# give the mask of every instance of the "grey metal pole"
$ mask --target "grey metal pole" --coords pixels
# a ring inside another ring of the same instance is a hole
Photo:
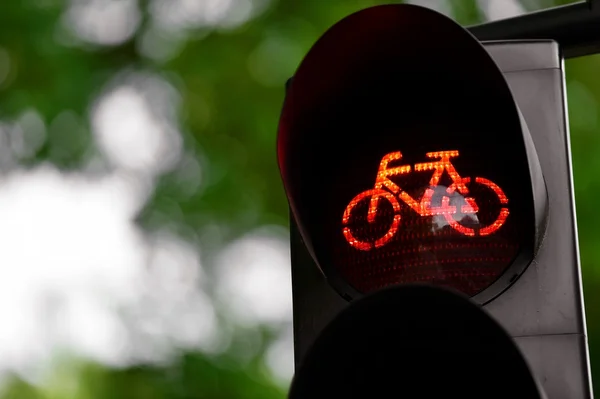
[[[472,26],[467,28],[471,33],[481,41],[531,39],[551,39],[558,42],[564,58],[571,58],[600,53],[600,0],[588,0],[564,6],[555,7],[510,18]]]

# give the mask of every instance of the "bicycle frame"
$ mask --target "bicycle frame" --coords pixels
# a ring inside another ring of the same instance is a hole
[[[459,156],[459,151],[442,151],[425,153],[428,158],[437,159],[436,161],[415,164],[414,171],[418,172],[434,170],[434,172],[429,182],[429,186],[419,201],[416,200],[390,179],[390,177],[411,173],[411,165],[404,165],[388,169],[388,163],[398,161],[403,157],[399,151],[385,155],[381,160],[374,188],[379,190],[385,187],[421,216],[447,215],[456,213],[456,206],[450,206],[448,197],[443,200],[441,206],[432,207],[431,202],[434,192],[433,187],[437,187],[445,170],[453,182],[452,186],[454,191],[464,195],[468,195],[468,189],[452,163],[450,159]],[[373,222],[376,217],[380,196],[373,196],[371,200],[367,218],[369,222]],[[461,207],[461,212],[465,214],[477,213],[478,208],[473,198],[465,197],[466,204]]]
[[[382,247],[395,235],[399,227],[401,218],[400,214],[401,208],[396,196],[421,216],[443,216],[450,227],[462,234],[468,236],[484,236],[492,234],[504,224],[509,214],[509,210],[506,206],[508,199],[500,187],[490,180],[479,177],[472,178],[468,177],[464,178],[459,175],[450,159],[459,156],[459,151],[442,151],[425,153],[433,161],[414,164],[414,172],[433,171],[429,184],[420,200],[414,199],[396,183],[392,181],[391,177],[409,173],[413,170],[410,165],[405,165],[389,168],[389,163],[401,160],[403,155],[399,151],[385,155],[381,160],[374,187],[361,193],[351,200],[344,212],[342,219],[344,237],[350,245],[360,250],[369,250]],[[486,186],[494,192],[500,202],[501,206],[498,216],[494,222],[487,226],[479,226],[473,227],[464,225],[453,216],[457,213],[457,207],[450,205],[451,197],[458,193],[464,202],[461,208],[462,214],[476,214],[479,210],[474,198],[468,196],[469,192],[467,187],[468,183],[476,183]],[[367,222],[372,223],[376,221],[379,202],[382,198],[390,203],[394,212],[394,217],[388,231],[373,242],[359,240],[353,234],[349,225],[352,211],[357,204],[367,197],[371,197],[367,214]],[[444,172],[448,173],[452,181],[449,187],[446,187],[439,206],[431,206],[432,198]]]

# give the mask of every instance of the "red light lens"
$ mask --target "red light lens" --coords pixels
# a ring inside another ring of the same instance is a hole
[[[335,266],[342,278],[360,292],[364,293],[393,284],[417,282],[428,282],[452,287],[470,295],[475,295],[493,283],[513,261],[520,248],[510,238],[512,225],[505,226],[510,214],[508,197],[498,185],[483,177],[462,177],[452,163],[459,156],[459,150],[426,153],[428,160],[414,165],[403,164],[401,152],[390,153],[382,158],[372,187],[355,196],[348,204],[341,219],[341,227],[346,243],[337,243]]]

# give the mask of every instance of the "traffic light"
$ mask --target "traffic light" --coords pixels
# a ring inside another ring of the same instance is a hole
[[[434,11],[414,5],[387,5],[368,8],[344,18],[327,31],[309,51],[289,84],[278,130],[278,156],[280,169],[291,212],[291,231],[296,371],[304,381],[317,381],[322,368],[310,366],[312,358],[328,358],[323,350],[352,329],[365,330],[358,304],[372,296],[376,309],[386,309],[389,318],[406,325],[419,316],[422,327],[427,317],[439,318],[433,330],[442,341],[455,332],[442,324],[465,322],[464,329],[488,337],[507,351],[520,350],[549,398],[592,398],[575,221],[562,58],[557,44],[550,40],[481,42],[454,21]],[[444,314],[430,310],[438,291],[423,291],[411,298],[414,284],[447,289],[478,306],[479,316],[456,298],[455,307],[443,305]],[[523,370],[515,353],[501,361],[504,368]],[[356,355],[355,368],[367,371],[371,354]],[[405,371],[405,364],[392,361],[390,353],[381,353],[390,368]],[[432,361],[446,363],[448,352],[427,351]],[[488,314],[499,324],[486,330],[477,327]],[[403,292],[389,298],[399,306],[387,306],[380,291]],[[381,333],[376,339],[395,344],[393,335]],[[497,387],[487,386],[481,397],[490,397]],[[386,329],[384,320],[377,320],[372,329]],[[527,386],[528,376],[515,377]],[[488,362],[496,355],[486,351]],[[359,349],[370,351],[364,342]],[[302,391],[297,382],[293,392]],[[511,338],[505,341],[501,331]]]

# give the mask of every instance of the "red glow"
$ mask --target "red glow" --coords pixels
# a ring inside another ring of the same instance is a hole
[[[473,179],[461,177],[450,160],[459,156],[459,150],[430,152],[425,155],[434,161],[414,164],[413,172],[420,172],[434,171],[428,185],[419,201],[415,199],[390,178],[411,173],[411,165],[404,165],[388,168],[389,163],[402,160],[401,152],[389,153],[382,158],[376,177],[374,188],[361,193],[352,199],[345,210],[342,221],[344,237],[351,246],[359,250],[365,251],[379,248],[386,244],[394,237],[400,226],[400,203],[397,197],[421,217],[443,216],[450,227],[456,231],[466,236],[482,236],[491,235],[501,228],[509,215],[509,211],[507,207],[508,199],[500,187],[488,179],[477,177]],[[377,218],[380,212],[381,199],[386,200],[391,206],[394,215],[391,224],[385,233],[379,237],[357,238],[349,224],[355,210],[359,202],[370,199],[366,220],[371,224],[377,223]],[[484,226],[478,224],[474,227],[465,226],[460,220],[466,216],[476,217],[480,209],[474,197],[469,196],[469,183],[477,183],[491,190],[502,205],[497,217],[491,224]],[[444,172],[448,174],[452,182],[445,192],[440,205],[436,206],[432,205],[432,201]],[[452,199],[457,197],[463,201],[459,212],[456,205],[451,205]]]

